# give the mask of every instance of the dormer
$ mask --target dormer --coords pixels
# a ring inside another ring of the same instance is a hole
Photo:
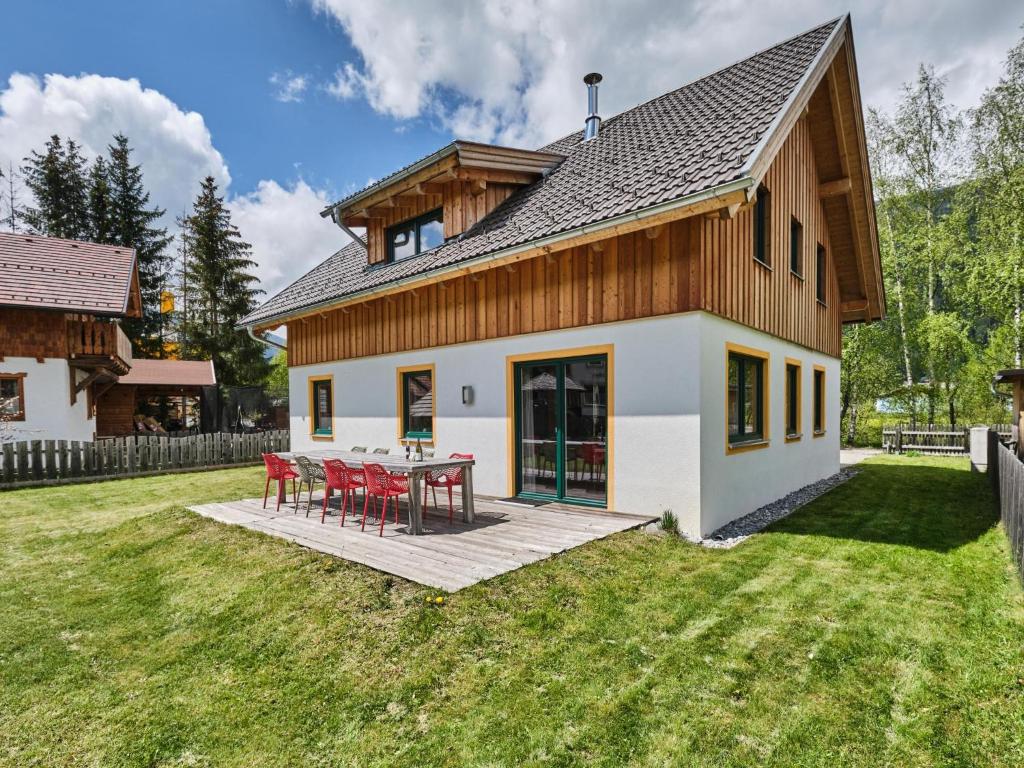
[[[534,183],[565,157],[559,154],[503,147],[463,141],[455,142],[323,210],[321,215],[330,217],[343,228],[357,227],[366,228],[367,263],[376,265],[405,260],[430,250],[468,230],[521,187]]]

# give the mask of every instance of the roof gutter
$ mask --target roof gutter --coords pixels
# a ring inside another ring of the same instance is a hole
[[[535,240],[434,270],[430,270],[344,296],[336,297],[278,315],[272,315],[246,324],[247,329],[270,322],[282,322],[334,305],[372,298],[386,289],[388,291],[422,281],[426,277],[436,278],[455,273],[464,273],[466,269],[537,249],[556,245],[561,242],[585,235],[598,233],[618,226],[698,204],[739,191],[745,191],[748,201],[755,195],[757,181],[749,176],[743,177],[687,196],[591,224],[583,225],[574,229]]]
[[[348,236],[362,247],[364,251],[368,253],[368,242],[357,236],[350,227],[343,222],[339,214],[340,205],[336,205],[330,209],[330,216],[332,221]]]
[[[249,336],[253,339],[266,345],[285,351],[287,351],[287,346],[279,344],[266,338],[257,335],[254,331],[254,326],[250,325],[246,325],[245,328]]]

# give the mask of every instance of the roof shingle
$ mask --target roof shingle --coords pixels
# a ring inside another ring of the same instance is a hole
[[[414,258],[379,266],[367,266],[364,249],[352,242],[260,306],[242,322],[260,324],[308,308],[463,262],[709,190],[740,178],[761,141],[841,20],[836,19],[604,121],[597,138],[583,143],[581,130],[543,147],[542,151],[564,154],[567,158],[544,178],[518,191],[464,234]]]

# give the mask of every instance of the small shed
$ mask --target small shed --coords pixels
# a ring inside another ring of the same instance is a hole
[[[1020,446],[1019,436],[1024,425],[1024,368],[999,370],[996,374],[993,381],[994,386],[1005,384],[1012,384],[1012,412],[1013,440]]]
[[[177,424],[182,429],[210,430],[216,413],[216,378],[212,361],[193,361],[150,359],[135,359],[129,372],[103,392],[96,402],[96,434],[101,437],[128,435],[138,432],[135,416],[139,414],[149,415],[158,402],[163,403],[168,414],[167,419]]]

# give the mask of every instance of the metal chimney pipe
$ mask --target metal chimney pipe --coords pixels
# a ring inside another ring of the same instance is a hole
[[[598,85],[603,79],[600,73],[593,72],[584,77],[583,82],[587,85],[588,93],[588,115],[585,122],[584,142],[598,136],[601,120],[598,111]]]

